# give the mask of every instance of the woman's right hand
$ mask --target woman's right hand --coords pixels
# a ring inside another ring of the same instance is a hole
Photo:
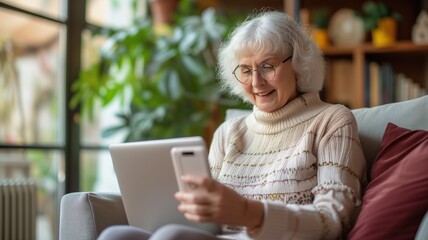
[[[245,226],[250,229],[258,227],[262,225],[264,212],[262,202],[246,199],[232,189],[210,178],[193,176],[183,176],[182,179],[186,184],[196,185],[196,190],[187,192],[180,191],[175,194],[176,199],[181,202],[178,208],[185,216],[189,220],[197,222],[212,222],[220,224],[225,224]]]

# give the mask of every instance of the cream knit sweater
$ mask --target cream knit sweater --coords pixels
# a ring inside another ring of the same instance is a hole
[[[333,105],[322,102],[317,93],[305,93],[275,112],[271,113],[262,112],[254,107],[252,114],[224,122],[215,132],[209,155],[211,170],[214,178],[247,198],[264,201],[264,220],[261,228],[254,232],[241,231],[233,238],[246,239],[337,239],[348,231],[359,208],[362,190],[362,183],[365,179],[365,161],[359,141],[356,122],[350,110],[340,105]],[[238,227],[228,227],[237,231]]]

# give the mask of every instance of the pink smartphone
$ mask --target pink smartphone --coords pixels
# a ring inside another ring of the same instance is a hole
[[[211,177],[207,155],[206,147],[200,146],[184,146],[180,147],[173,147],[171,150],[171,155],[178,186],[181,191],[192,191],[197,189],[197,187],[193,185],[186,184],[181,181],[181,176],[186,175],[193,175],[198,176]]]

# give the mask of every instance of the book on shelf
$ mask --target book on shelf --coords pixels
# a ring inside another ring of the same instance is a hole
[[[367,81],[369,84],[369,92],[370,106],[375,106],[379,105],[379,64],[376,62],[370,62],[369,65],[369,81]]]
[[[427,90],[419,85],[419,84],[413,81],[409,78],[404,75],[404,74],[401,73],[396,75],[396,96],[395,101],[405,101],[405,100],[417,98],[424,95],[427,95]]]
[[[387,63],[382,63],[380,66],[379,75],[381,87],[380,85],[380,97],[379,101],[381,105],[382,104],[394,102],[395,97],[394,78],[394,74],[392,66],[390,63],[386,62]]]
[[[374,61],[372,62],[367,62],[365,72],[365,104],[367,107],[371,107],[389,103],[403,101],[416,98],[427,94],[427,90],[411,79],[402,73],[395,73],[391,64],[387,62],[379,63]]]

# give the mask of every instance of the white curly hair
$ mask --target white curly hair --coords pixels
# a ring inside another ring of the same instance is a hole
[[[325,62],[322,53],[310,36],[293,18],[283,12],[275,11],[261,11],[261,12],[250,14],[248,18],[234,30],[226,41],[219,47],[218,62],[218,75],[222,86],[222,90],[243,99],[247,103],[249,100],[240,84],[231,73],[238,64],[239,58],[249,52],[256,54],[271,54],[286,57],[292,55],[292,65],[296,74],[297,84],[297,90],[302,93],[309,92],[319,92],[323,86],[325,75]]]

